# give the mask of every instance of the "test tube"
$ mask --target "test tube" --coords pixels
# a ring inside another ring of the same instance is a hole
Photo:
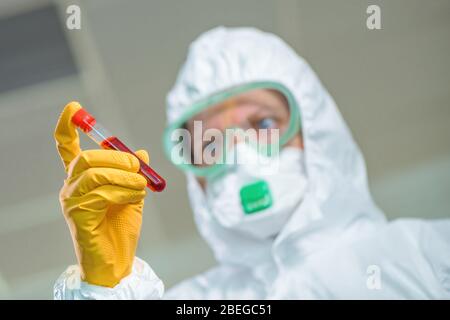
[[[156,192],[160,192],[165,189],[166,184],[165,180],[148,165],[143,161],[119,139],[115,136],[109,133],[101,124],[97,123],[96,119],[83,108],[80,108],[72,117],[72,122],[85,133],[103,149],[107,149],[121,151],[135,155],[139,161],[140,165],[140,169],[138,173],[142,175],[147,181],[147,187]]]

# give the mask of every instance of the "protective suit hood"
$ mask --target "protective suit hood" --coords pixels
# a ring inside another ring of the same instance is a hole
[[[301,257],[313,251],[319,250],[339,237],[352,235],[354,230],[359,232],[366,227],[371,228],[385,221],[383,215],[373,202],[368,187],[364,159],[351,134],[332,99],[308,64],[277,36],[251,28],[230,28],[218,27],[203,34],[191,44],[187,59],[178,76],[176,83],[167,97],[167,114],[169,124],[179,118],[193,103],[214,93],[234,86],[255,81],[272,81],[280,83],[287,87],[295,97],[300,108],[302,132],[304,142],[305,164],[308,177],[308,189],[302,202],[275,240],[259,240],[248,238],[223,228],[212,218],[207,206],[204,194],[195,178],[192,174],[187,174],[189,196],[196,223],[203,238],[209,243],[218,261],[241,265],[254,266],[276,252],[276,249],[292,237],[297,238],[294,254]]]

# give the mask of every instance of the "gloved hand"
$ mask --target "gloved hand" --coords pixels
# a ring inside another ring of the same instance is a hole
[[[72,115],[82,107],[76,102],[70,102],[64,109],[59,119],[54,135],[59,153],[64,163],[65,169],[68,175],[60,192],[60,201],[65,218],[71,233],[77,257],[81,270],[82,279],[88,283],[102,286],[113,287],[131,272],[134,257],[140,233],[142,218],[142,211],[144,203],[146,180],[137,173],[139,169],[139,160],[134,156],[124,152],[109,150],[88,150],[84,151],[80,149],[78,133],[71,121]],[[136,151],[137,156],[148,164],[148,156],[147,151]]]

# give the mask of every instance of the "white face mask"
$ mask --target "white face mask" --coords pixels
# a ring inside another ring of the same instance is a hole
[[[237,164],[233,164],[231,169],[224,174],[207,180],[206,193],[207,203],[214,217],[223,227],[239,231],[256,238],[263,239],[277,235],[300,203],[305,193],[307,180],[304,167],[303,150],[291,147],[286,147],[282,149],[278,156],[270,157],[262,156],[253,148],[243,143],[238,143],[230,154],[240,160]]]

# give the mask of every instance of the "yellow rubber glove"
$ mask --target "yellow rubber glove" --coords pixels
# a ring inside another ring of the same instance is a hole
[[[60,201],[65,218],[70,229],[83,280],[96,285],[114,287],[121,279],[130,274],[140,233],[146,185],[146,179],[137,173],[139,169],[139,160],[134,156],[124,152],[109,150],[88,150],[84,151],[80,149],[78,133],[71,121],[72,115],[82,107],[76,102],[70,102],[64,109],[58,121],[54,136],[56,140],[58,151],[63,161],[68,176],[60,192]],[[148,153],[142,150],[135,153],[148,164]]]

